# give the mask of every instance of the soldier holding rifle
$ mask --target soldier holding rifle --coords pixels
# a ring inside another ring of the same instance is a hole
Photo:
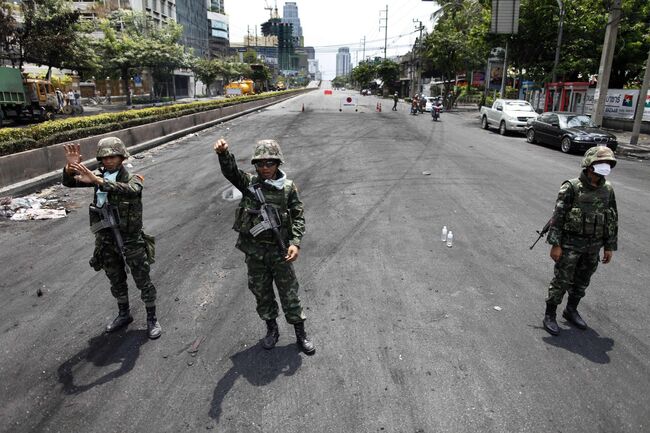
[[[142,202],[143,176],[130,174],[123,165],[123,161],[130,156],[121,139],[114,137],[110,137],[99,140],[96,157],[100,164],[99,172],[91,171],[81,163],[82,159],[79,144],[64,145],[67,164],[63,170],[62,184],[68,187],[94,187],[93,201],[90,207],[90,218],[91,230],[95,235],[95,249],[90,264],[96,271],[104,270],[111,284],[111,293],[116,298],[118,306],[118,315],[106,328],[106,332],[110,333],[122,328],[134,321],[130,311],[127,282],[127,272],[131,272],[146,308],[148,338],[155,339],[161,336],[161,328],[156,315],[156,290],[150,278],[150,267],[154,259],[154,238],[142,232]]]
[[[221,138],[212,146],[218,155],[222,173],[243,195],[237,210],[233,229],[239,233],[236,247],[245,253],[248,272],[248,285],[256,299],[258,316],[266,322],[267,332],[262,341],[263,348],[272,350],[279,338],[279,331],[277,322],[278,308],[273,287],[275,281],[284,314],[288,323],[294,325],[298,347],[308,355],[315,353],[314,345],[307,336],[304,325],[305,317],[298,294],[299,285],[292,264],[298,257],[300,250],[300,243],[305,230],[303,205],[299,198],[296,186],[279,167],[283,162],[283,157],[279,144],[273,140],[257,141],[251,162],[256,168],[256,174],[246,173],[238,168],[234,155],[230,153],[228,143]]]

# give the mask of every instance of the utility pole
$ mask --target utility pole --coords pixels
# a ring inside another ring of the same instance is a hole
[[[650,86],[650,50],[649,52],[648,59],[646,65],[643,83],[641,87],[637,104],[634,122],[632,135],[630,140],[630,144],[635,145],[638,143],[639,134],[645,107],[646,100]]]
[[[386,5],[385,11],[380,10],[379,30],[380,32],[383,27],[385,31],[384,57],[384,61],[386,59],[387,55],[387,38],[388,18],[388,5]],[[381,15],[383,11],[385,13],[385,17],[383,18],[382,19]],[[382,27],[381,22],[382,20],[386,22],[385,23]]]
[[[500,91],[501,95],[501,98],[506,98],[506,93],[505,95],[506,90],[507,70],[508,48],[508,42],[510,37],[508,34],[508,38],[506,40],[506,44],[505,48],[504,59],[502,75],[502,82]]]
[[[422,22],[416,19],[411,20],[415,23],[418,23],[418,26],[416,26],[416,30],[419,30],[419,36],[417,44],[417,52],[416,67],[415,76],[417,80],[415,84],[415,88],[417,89],[417,93],[421,93],[420,85],[421,81],[421,62],[422,34],[424,27],[422,24]]]
[[[621,12],[621,0],[613,0],[607,25],[598,76],[598,82],[594,97],[594,111],[592,119],[596,125],[601,126],[603,117],[613,58]]]
[[[364,35],[363,40],[363,52],[362,61],[365,61],[365,50],[366,42],[366,38]]]
[[[559,8],[559,15],[558,36],[554,63],[552,77],[552,82],[557,82],[557,70],[559,62],[560,54],[560,50],[562,41],[563,27],[563,21],[565,13],[564,5],[562,0],[556,0],[558,4]]]

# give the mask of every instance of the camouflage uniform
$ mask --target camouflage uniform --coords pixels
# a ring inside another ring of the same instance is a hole
[[[119,228],[123,242],[126,261],[149,315],[155,319],[156,289],[150,278],[150,267],[154,259],[154,238],[145,234],[142,230],[142,201],[143,177],[139,175],[131,175],[124,166],[120,166],[115,182],[104,178],[102,187],[78,181],[64,169],[62,182],[64,186],[75,188],[84,187],[94,187],[93,205],[97,205],[97,191],[107,192],[107,202],[117,207],[120,221]],[[121,313],[129,314],[129,302],[127,280],[124,262],[110,228],[106,228],[95,232],[95,248],[90,264],[96,271],[103,269],[111,284],[111,293],[116,299]],[[99,141],[97,159],[101,161],[102,157],[114,155],[130,156],[120,139],[110,137]],[[102,220],[97,213],[89,211],[91,227]],[[101,167],[96,175],[103,177],[105,170]]]
[[[614,252],[617,248],[618,215],[613,187],[604,177],[600,177],[597,187],[592,185],[587,175],[587,168],[597,161],[607,161],[613,166],[616,162],[610,149],[594,147],[588,150],[582,163],[584,170],[578,178],[565,181],[560,188],[547,239],[548,244],[562,247],[562,254],[554,268],[554,277],[550,283],[546,303],[553,313],[556,306],[560,304],[566,291],[569,295],[569,302],[566,308],[576,308],[579,301],[584,296],[590,280],[598,265],[600,248]]]
[[[278,209],[282,225],[280,232],[286,244],[299,246],[305,230],[304,210],[295,185],[291,180],[286,180],[282,189],[278,190],[260,181],[260,177],[238,169],[234,156],[227,151],[219,155],[220,166],[223,174],[243,195],[236,212],[236,217],[233,229],[239,233],[236,247],[245,253],[248,272],[248,286],[256,298],[258,315],[264,320],[272,320],[278,316],[278,308],[272,284],[275,280],[286,321],[291,324],[303,322],[305,318],[298,294],[299,285],[292,264],[286,261],[280,252],[272,231],[268,230],[254,237],[248,231],[261,221],[260,216],[249,212],[249,210],[258,210],[260,205],[248,188],[252,185],[261,183],[266,201]],[[252,160],[258,159],[256,154]]]

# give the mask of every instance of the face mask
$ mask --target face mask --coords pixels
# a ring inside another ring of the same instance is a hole
[[[598,174],[602,176],[606,176],[610,174],[611,170],[611,166],[607,163],[601,163],[599,164],[594,164],[593,167],[595,173]]]

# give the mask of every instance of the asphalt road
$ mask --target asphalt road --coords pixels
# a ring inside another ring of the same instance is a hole
[[[58,221],[0,222],[0,432],[287,432],[650,432],[650,335],[648,319],[650,181],[648,161],[621,160],[612,173],[621,219],[619,246],[612,263],[597,270],[580,310],[591,328],[581,332],[560,319],[561,336],[553,338],[541,328],[547,285],[553,271],[548,246],[540,242],[532,252],[528,248],[550,215],[560,182],[578,174],[580,157],[482,130],[474,113],[444,113],[436,124],[427,116],[410,116],[404,103],[396,113],[384,99],[382,113],[375,112],[377,98],[336,91],[331,97],[316,91],[156,149],[133,161],[134,171],[145,175],[145,229],[157,238],[157,260],[151,276],[159,291],[159,315],[164,334],[158,341],[147,341],[144,308],[132,287],[134,324],[114,336],[101,333],[116,311],[105,276],[87,266],[93,247],[85,210],[91,191],[69,191],[70,216]],[[299,186],[306,209],[307,232],[296,268],[308,317],[307,330],[317,346],[316,356],[308,357],[297,351],[292,329],[283,321],[279,346],[268,353],[257,344],[264,331],[247,288],[243,255],[234,248],[236,233],[231,230],[236,203],[221,199],[227,187],[211,147],[218,137],[225,136],[242,167],[247,167],[255,139],[278,138],[288,162],[284,168]],[[443,224],[455,232],[454,246],[448,249],[439,239]],[[347,94],[359,100],[359,108],[338,106]]]

